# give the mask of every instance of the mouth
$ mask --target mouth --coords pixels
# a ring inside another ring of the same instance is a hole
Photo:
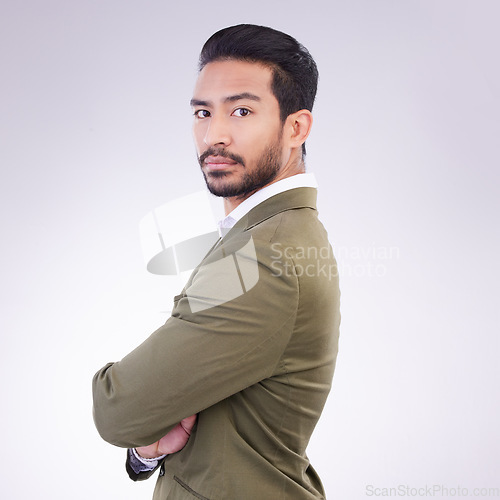
[[[228,158],[221,156],[208,156],[203,162],[206,168],[209,172],[213,171],[217,171],[226,170],[238,164],[237,162]]]

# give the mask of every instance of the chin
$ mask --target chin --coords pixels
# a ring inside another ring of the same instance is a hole
[[[241,186],[237,183],[232,182],[216,181],[211,180],[206,183],[208,189],[213,195],[226,198],[238,196],[241,194]]]

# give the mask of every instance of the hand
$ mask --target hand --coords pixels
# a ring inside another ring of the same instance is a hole
[[[158,441],[150,445],[136,448],[137,453],[144,458],[155,458],[167,454],[171,454],[181,450],[186,444],[189,439],[192,430],[197,418],[197,414],[184,419],[175,427],[162,438]]]

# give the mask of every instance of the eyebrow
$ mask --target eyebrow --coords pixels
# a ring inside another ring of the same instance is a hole
[[[233,95],[225,97],[223,100],[224,103],[233,102],[246,99],[256,101],[261,101],[260,97],[254,94],[247,92],[242,93]],[[210,106],[212,102],[208,101],[200,100],[193,98],[190,102],[190,106]]]

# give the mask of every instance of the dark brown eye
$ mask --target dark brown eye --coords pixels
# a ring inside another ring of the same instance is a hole
[[[243,117],[247,116],[251,113],[250,110],[249,110],[245,108],[238,108],[232,113],[236,116]]]
[[[210,112],[207,110],[202,109],[200,110],[196,110],[194,113],[195,117],[200,118],[206,118],[210,116]]]

